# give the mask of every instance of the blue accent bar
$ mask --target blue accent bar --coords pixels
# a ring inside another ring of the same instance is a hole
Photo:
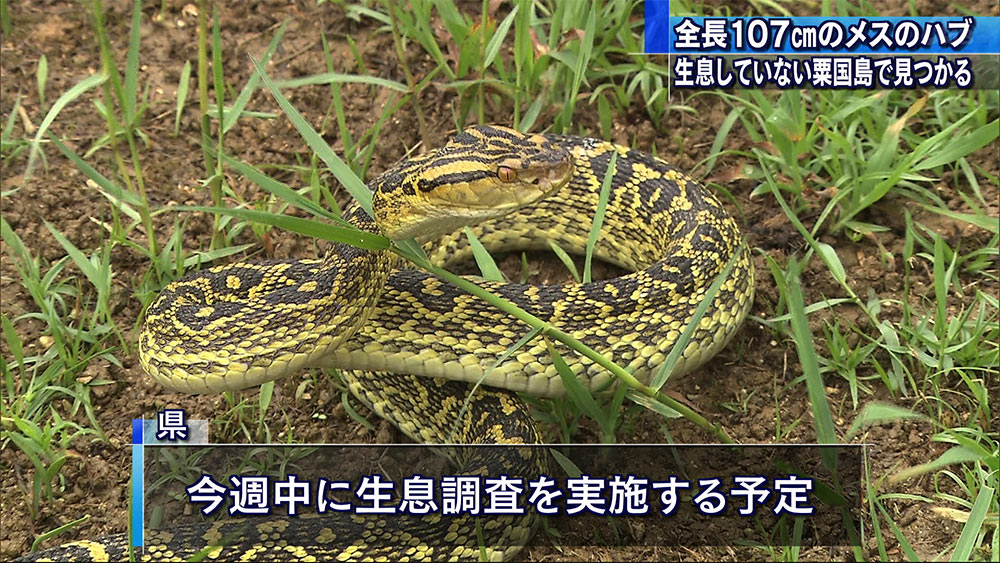
[[[644,53],[670,53],[672,44],[670,40],[673,36],[671,25],[670,4],[669,0],[644,0]]]
[[[143,434],[143,419],[132,419],[132,445],[141,445],[144,443]]]
[[[133,548],[144,546],[144,448],[140,439],[140,444],[133,444],[132,449],[132,501],[131,505],[132,543]],[[138,420],[139,424],[140,428],[142,420]]]

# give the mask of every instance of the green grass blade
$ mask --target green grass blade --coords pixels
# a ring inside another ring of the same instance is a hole
[[[83,172],[85,176],[97,184],[107,197],[114,202],[120,202],[135,207],[143,206],[142,200],[132,192],[123,189],[100,173],[54,136],[50,135],[49,140],[71,161]]]
[[[14,359],[14,363],[18,366],[20,370],[23,370],[23,358],[24,360],[22,341],[13,324],[5,314],[0,313],[0,327],[2,327],[2,331],[9,350]]]
[[[311,213],[315,215],[346,224],[345,220],[335,215],[321,206],[300,194],[287,185],[268,176],[253,166],[235,159],[228,155],[223,155],[222,158],[227,166],[241,174],[254,183],[280,200],[288,203],[295,207]]]
[[[917,171],[936,167],[952,163],[994,141],[1000,134],[1000,120],[994,120],[969,134],[958,138],[951,142],[944,143],[940,150],[933,151],[933,155],[913,166],[913,170]]]
[[[832,298],[817,302],[805,307],[805,313],[809,315],[815,312],[826,309],[831,309],[838,305],[846,303],[854,303],[854,300],[847,298]],[[780,322],[790,320],[790,316],[788,313],[767,319],[761,319],[761,322],[768,325],[773,325]]]
[[[601,127],[601,138],[606,139],[610,139],[612,127],[612,118],[610,104],[605,95],[598,95],[597,98],[598,116]]]
[[[467,225],[464,229],[467,236],[475,259],[483,277],[488,281],[503,282],[505,281],[502,273],[495,262],[493,258]]]
[[[449,433],[449,437],[446,442],[452,442],[452,437],[456,435],[459,423],[463,420],[464,414],[470,405],[477,389],[482,383],[493,371],[497,367],[504,363],[515,353],[537,337],[543,330],[539,327],[534,327],[516,342],[507,348],[476,382],[464,401],[462,406]]]
[[[349,392],[346,389],[341,392],[341,402],[349,416],[354,420],[369,430],[373,432],[377,431],[373,424],[366,419],[351,405]]]
[[[141,40],[141,16],[142,1],[135,1],[133,5],[132,19],[129,40],[129,47],[127,52],[124,78],[122,107],[126,126],[130,129],[136,126],[135,120],[138,100],[138,86],[139,56]]]
[[[540,96],[533,101],[525,112],[517,126],[519,131],[526,132],[531,130],[541,111],[545,104],[545,98]]]
[[[56,240],[64,249],[73,261],[90,282],[96,287],[101,287],[103,283],[104,274],[110,275],[110,272],[104,272],[100,269],[81,251],[50,223],[45,220],[45,225]]]
[[[205,251],[196,252],[186,257],[181,264],[181,270],[186,270],[203,264],[212,262],[218,259],[237,254],[255,245],[251,243]]]
[[[893,533],[900,545],[907,561],[918,562],[922,560],[914,551],[910,543],[905,536],[899,526],[882,504],[878,502],[878,509],[882,514],[886,522],[890,527]],[[883,561],[889,561],[888,557],[880,560]]]
[[[30,267],[32,259],[22,240],[19,236],[10,226],[4,217],[0,214],[0,238],[8,247],[6,250],[11,257],[15,259],[15,263],[19,270]],[[37,275],[37,271],[32,273]]]
[[[49,110],[37,130],[33,139],[24,176],[25,184],[31,177],[40,146],[41,140],[59,113],[70,103],[89,90],[102,84],[108,77],[103,74],[96,74],[85,79],[73,86],[59,97]]]
[[[283,95],[264,69],[256,60],[252,59],[256,72],[260,75],[263,82],[274,98],[312,150],[325,162],[334,175],[370,216],[374,216],[372,209],[372,193],[365,184],[350,168],[346,163],[337,156],[319,134],[308,123]]]
[[[519,10],[519,6],[515,6],[499,25],[493,35],[490,39],[486,47],[483,63],[484,68],[490,66],[498,53],[501,46]]]
[[[716,135],[711,148],[709,152],[710,156],[705,168],[704,174],[708,175],[713,169],[719,154],[722,149],[724,142],[728,139],[729,133],[733,125],[743,112],[744,108],[738,105],[732,109],[723,121]]]
[[[862,97],[853,98],[845,103],[834,113],[829,116],[829,123],[838,123],[850,117],[858,111],[879,103],[882,101],[886,93],[880,92]]]
[[[907,121],[922,110],[928,98],[924,97],[917,100],[902,116],[886,127],[878,147],[872,155],[868,162],[868,170],[879,173],[889,170],[890,164],[898,152],[898,146],[900,134],[906,126]]]
[[[575,463],[563,454],[554,448],[550,448],[549,451],[558,464],[566,473],[571,478],[579,478],[583,473]]]
[[[4,144],[11,142],[11,139],[19,110],[21,105],[21,95],[19,94],[15,97],[15,101],[11,109],[8,117],[0,134],[0,141]]]
[[[784,288],[791,317],[792,332],[805,379],[816,431],[817,442],[821,444],[831,444],[838,443],[831,411],[825,393],[825,388],[816,353],[813,347],[813,338],[805,313],[797,262],[791,262],[792,275]]]
[[[48,75],[48,66],[46,54],[42,54],[39,59],[36,70],[36,80],[40,106],[45,106],[45,92]]]
[[[940,328],[946,323],[947,317],[947,299],[949,283],[949,278],[945,273],[947,266],[946,260],[944,254],[945,240],[934,232],[934,238],[933,285],[934,290],[937,314],[935,318],[935,325]],[[953,259],[958,257],[953,255]]]
[[[575,65],[572,78],[570,91],[566,99],[564,108],[559,117],[563,128],[568,128],[571,121],[580,87],[585,78],[586,70],[590,66],[596,25],[597,10],[590,10],[585,26],[584,34],[580,42],[580,47],[576,55]],[[549,53],[556,59],[555,53]]]
[[[579,410],[598,423],[603,429],[605,425],[605,417],[598,406],[591,392],[585,388],[553,345],[550,340],[546,339],[546,344],[551,357],[569,398],[573,401]]]
[[[654,397],[679,413],[694,424],[712,434],[723,443],[732,444],[734,440],[720,426],[711,424],[702,416],[686,406],[664,394],[657,391],[637,380],[631,373],[570,335],[563,332],[510,302],[503,299],[467,279],[449,272],[432,264],[425,258],[394,248],[395,253],[451,284],[482,299],[494,307],[517,318],[531,327],[541,329],[545,335],[561,342],[606,369],[620,381],[635,390],[647,396]]]
[[[965,214],[953,211],[949,209],[928,205],[921,205],[926,209],[947,217],[965,222],[988,231],[994,234],[1000,234],[1000,224],[995,216]]]
[[[885,403],[872,402],[867,404],[856,418],[847,432],[846,437],[850,438],[854,436],[863,428],[869,425],[884,422],[890,422],[900,420],[917,418],[926,420],[926,416],[912,411],[908,409]]]
[[[409,92],[409,87],[402,83],[374,76],[334,73],[331,72],[312,75],[304,77],[292,79],[275,81],[274,84],[279,88],[295,88],[313,85],[327,85],[335,83],[353,83],[366,84],[383,87],[405,93]]]
[[[825,253],[819,250],[819,243],[788,205],[777,186],[773,178],[769,172],[762,153],[754,149],[767,179],[767,190],[773,194],[789,221],[809,244],[811,248],[815,249],[831,273],[837,270],[838,258],[836,264],[831,261],[833,257],[829,252]],[[853,301],[869,315],[873,323],[878,323],[848,283],[841,283],[840,285]],[[842,264],[839,269],[843,270]]]
[[[972,553],[976,546],[976,540],[982,529],[988,509],[994,501],[995,489],[984,485],[979,491],[962,531],[950,560],[955,561],[970,561]]]
[[[238,96],[231,109],[227,112],[222,120],[222,129],[223,133],[228,132],[237,121],[242,114],[252,95],[257,89],[260,79],[259,75],[252,74]],[[283,36],[287,23],[286,19],[277,30],[262,58],[260,64],[265,68],[274,52],[275,52]]]
[[[973,450],[964,446],[954,446],[930,462],[923,463],[900,471],[893,475],[888,481],[891,483],[898,483],[919,475],[936,471],[953,464],[966,463],[984,460],[982,453]]]
[[[212,56],[213,90],[216,100],[217,111],[221,119],[223,112],[226,92],[224,74],[224,67],[222,57],[221,35],[219,10],[217,4],[213,4],[212,50]],[[220,134],[220,139],[224,136]]]
[[[406,252],[411,256],[422,258],[424,260],[428,260],[426,253],[421,245],[411,238],[403,241],[396,241],[397,247]]]
[[[610,191],[610,185],[616,169],[618,153],[617,151],[612,153],[602,182],[597,209],[596,209],[591,229],[588,238],[586,248],[584,269],[582,277],[583,284],[592,282],[592,273],[591,271],[593,252],[600,235],[606,212]]]
[[[741,246],[734,254],[724,268],[712,283],[690,319],[662,365],[650,385],[655,390],[660,390],[672,373],[680,357],[708,309],[722,285],[728,278],[742,252],[747,252]]]
[[[629,399],[638,404],[659,415],[669,419],[679,418],[682,414],[669,406],[653,398],[634,391],[628,388],[626,395]]]
[[[0,30],[9,37],[13,30],[12,28],[11,19],[8,6],[8,0],[0,0]]]
[[[823,242],[817,241],[815,247],[822,260],[829,266],[829,271],[836,281],[842,285],[847,284],[846,276],[846,272],[834,248],[830,245]]]
[[[553,241],[549,241],[549,246],[566,267],[576,282],[580,282],[581,279],[574,262],[568,253]]]
[[[186,60],[182,69],[178,85],[174,129],[173,133],[175,137],[179,133],[180,122],[184,107],[188,96],[189,84],[192,68],[190,60]]]
[[[371,250],[384,250],[390,247],[390,239],[353,228],[334,226],[312,220],[261,211],[245,209],[232,209],[217,207],[187,206],[179,206],[170,208],[175,211],[196,211],[227,215],[263,224],[270,225],[315,238],[348,244],[361,248]]]
[[[39,545],[43,544],[44,542],[77,526],[89,520],[90,515],[86,515],[82,517],[62,525],[54,529],[39,535],[32,544],[30,551],[33,552],[37,550]]]

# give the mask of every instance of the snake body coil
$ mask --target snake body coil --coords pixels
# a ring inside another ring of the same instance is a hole
[[[471,223],[476,236],[490,251],[548,249],[553,243],[570,253],[584,253],[609,165],[615,155],[604,219],[593,255],[633,272],[610,280],[547,286],[477,281],[482,286],[580,340],[648,384],[677,341],[714,280],[732,262],[730,271],[681,355],[672,378],[696,368],[723,347],[745,317],[753,296],[753,271],[749,253],[736,224],[718,201],[696,182],[649,154],[594,139],[559,135],[524,135],[502,127],[481,126],[462,132],[441,149],[402,162],[373,181],[375,223],[358,209],[349,215],[356,226],[397,239],[418,236],[434,262],[446,265],[472,256],[466,235],[456,228]],[[353,393],[415,440],[432,443],[532,443],[540,441],[527,409],[514,392],[557,397],[565,392],[545,342],[536,338],[497,366],[497,359],[529,331],[525,324],[427,273],[399,267],[390,253],[337,245],[324,259],[231,264],[214,267],[169,285],[149,310],[140,337],[140,359],[146,371],[166,386],[186,392],[209,392],[253,386],[309,366],[339,367]],[[243,537],[244,545],[221,548],[210,555],[226,558],[285,559],[479,559],[481,541],[491,558],[508,557],[524,544],[535,522],[529,517],[507,520],[479,532],[463,519],[435,523],[416,518],[398,530],[376,519],[347,521],[285,520],[279,538]],[[157,559],[186,556],[212,544],[205,525],[152,533],[145,556]],[[36,555],[64,559],[121,556],[124,539],[117,537],[59,547]],[[613,383],[606,370],[558,343],[554,346],[579,379],[596,392]],[[542,468],[544,461],[522,453],[518,459],[459,459],[468,472]],[[325,528],[344,539],[354,527],[365,536],[349,546],[295,549],[296,536],[315,540]],[[492,388],[477,388],[464,409],[474,381]]]

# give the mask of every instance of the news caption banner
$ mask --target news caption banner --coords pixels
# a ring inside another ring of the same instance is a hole
[[[207,420],[186,420],[183,409],[159,411],[156,420],[133,420],[133,546],[143,547],[145,531],[191,524],[241,521],[248,531],[272,520],[296,518],[354,519],[372,517],[404,529],[415,518],[447,519],[459,516],[482,519],[483,525],[495,516],[534,513],[546,517],[550,527],[587,532],[562,538],[561,546],[598,544],[591,530],[604,530],[611,545],[732,545],[750,542],[811,546],[853,545],[858,540],[849,536],[847,522],[860,522],[862,445],[550,445],[494,446],[395,444],[282,445],[272,444],[209,444]],[[441,453],[467,458],[481,448],[542,448],[549,461],[548,474],[525,474],[524,470],[496,469],[495,474],[457,474]],[[339,538],[295,538],[307,548],[311,542],[329,549]],[[177,478],[177,467],[188,467],[186,480]],[[801,526],[802,534],[792,534],[793,526]]]
[[[706,17],[669,16],[669,2],[646,0],[644,53],[669,55],[672,86],[678,88],[739,88],[762,89],[776,88],[849,89],[996,89],[1000,84],[1000,18],[996,17]]]

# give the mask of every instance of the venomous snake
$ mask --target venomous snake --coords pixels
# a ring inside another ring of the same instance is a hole
[[[584,253],[612,153],[616,155],[602,228],[592,255],[632,272],[605,281],[544,285],[475,281],[483,287],[576,338],[647,383],[670,352],[713,281],[731,261],[731,269],[681,355],[672,378],[693,370],[725,346],[745,317],[753,297],[753,270],[748,250],[733,218],[701,185],[649,154],[595,139],[560,135],[527,135],[499,126],[476,126],[460,133],[439,149],[402,161],[372,181],[374,221],[357,206],[345,213],[353,226],[397,240],[418,237],[434,263],[448,265],[473,255],[466,234],[455,229],[467,224],[489,251],[549,249],[552,242],[570,253]],[[497,359],[529,331],[519,320],[425,272],[401,267],[393,253],[335,244],[323,259],[227,264],[204,270],[170,284],[149,308],[139,337],[140,361],[147,372],[168,388],[200,394],[253,386],[308,367],[338,367],[353,394],[416,441],[431,443],[540,443],[528,410],[515,392],[552,397],[565,393],[546,341],[536,338],[498,364]],[[242,543],[208,550],[209,558],[270,560],[455,559],[504,558],[515,554],[530,536],[536,522],[528,516],[479,527],[468,519],[431,522],[417,517],[394,523],[354,516],[333,523],[317,518],[288,518],[262,532],[259,524],[237,534]],[[184,558],[218,542],[231,524],[221,523],[147,532],[145,559]],[[31,555],[30,559],[123,559],[128,540],[120,535],[69,544]],[[605,369],[556,342],[554,346],[580,381],[593,391],[607,390],[612,381]],[[459,459],[464,471],[496,473],[543,468],[545,462],[521,451],[514,458]],[[323,546],[317,538],[327,533],[342,539],[357,532],[362,538]]]

